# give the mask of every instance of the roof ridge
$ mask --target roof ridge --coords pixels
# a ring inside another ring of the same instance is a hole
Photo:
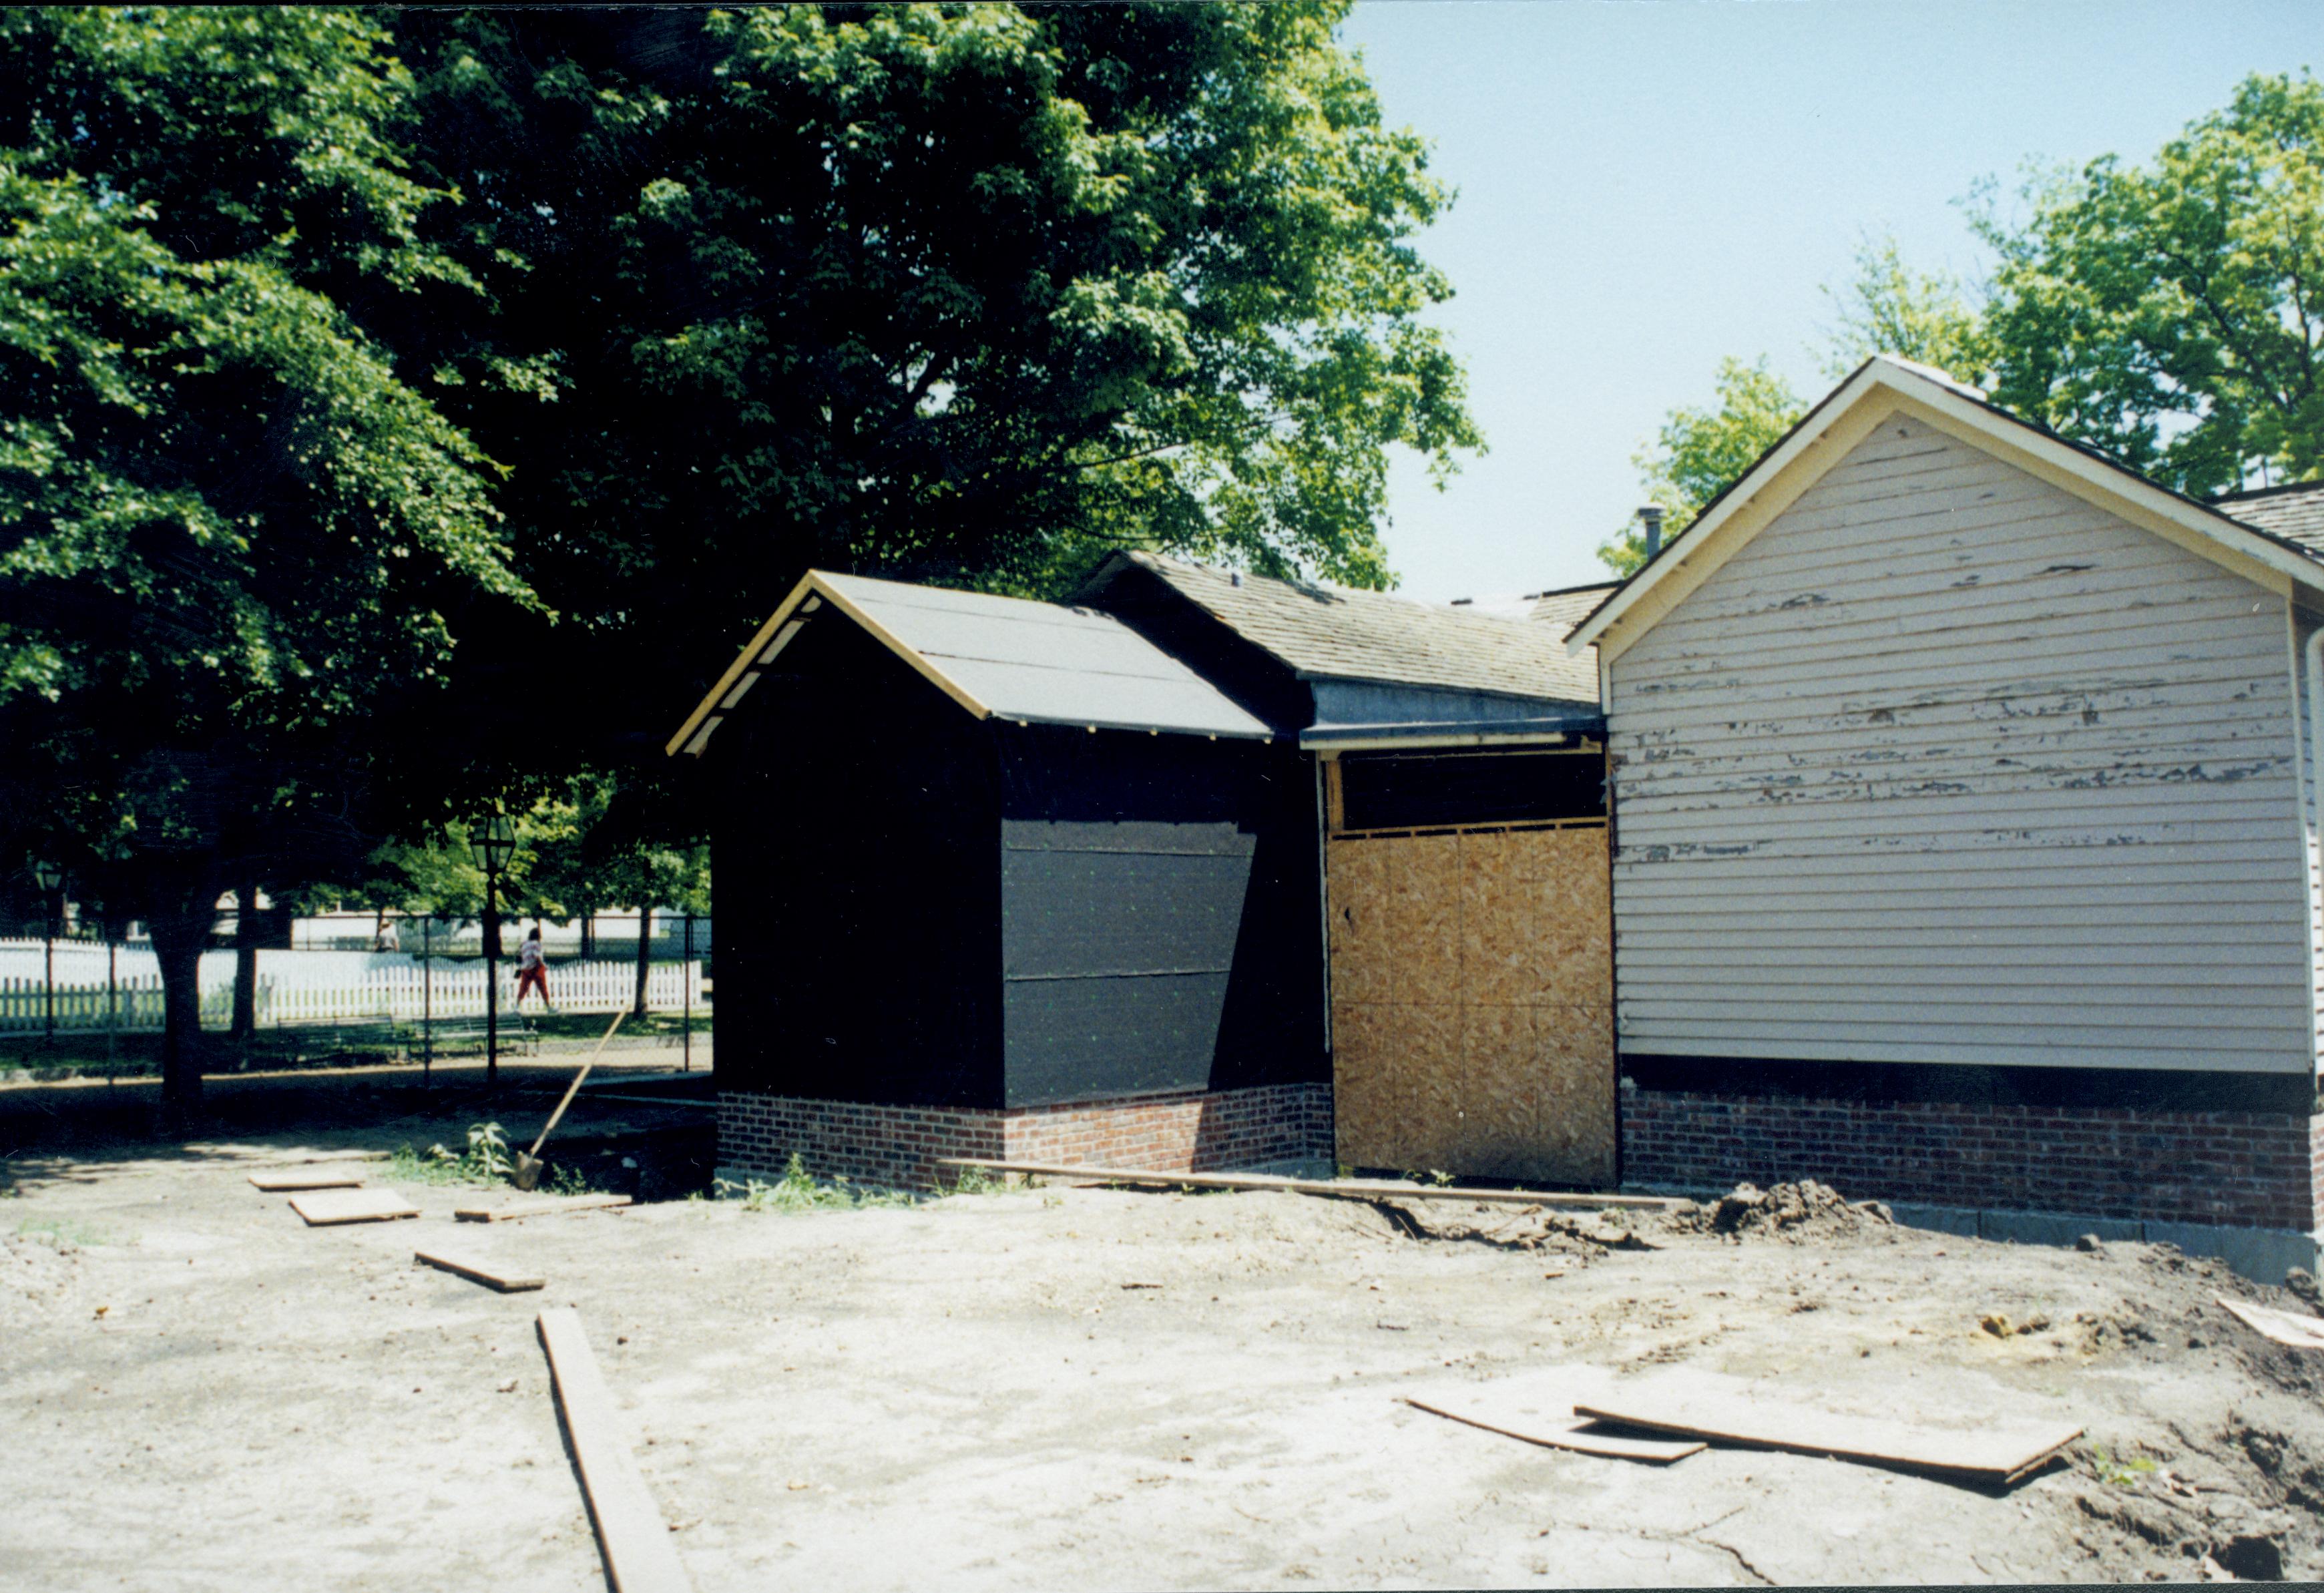
[[[2203,501],[2208,504],[2238,502],[2254,499],[2273,497],[2292,493],[2324,491],[2324,476],[2294,483],[2286,483],[2266,487],[2239,490],[2236,492],[2217,493]]]

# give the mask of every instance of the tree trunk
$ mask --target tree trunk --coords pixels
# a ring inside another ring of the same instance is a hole
[[[580,917],[580,956],[585,961],[595,955],[595,908],[585,908]]]
[[[653,909],[650,905],[640,907],[636,986],[632,1012],[633,1017],[642,1017],[647,1014],[651,947],[651,935]]]
[[[162,984],[164,1016],[161,1063],[161,1114],[165,1132],[177,1133],[189,1129],[199,1115],[203,1085],[204,1043],[200,1025],[198,963],[216,916],[215,900],[197,898],[195,907],[178,903],[158,906],[148,924]]]
[[[234,1040],[245,1042],[254,1035],[258,942],[256,885],[246,878],[236,888],[236,941],[235,977],[229,1033]]]

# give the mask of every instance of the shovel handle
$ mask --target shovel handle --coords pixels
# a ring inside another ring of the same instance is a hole
[[[537,1160],[541,1147],[558,1125],[575,1095],[605,1046],[628,1014],[625,1010],[618,1013],[587,1061],[574,1080],[534,1144],[528,1156]]]

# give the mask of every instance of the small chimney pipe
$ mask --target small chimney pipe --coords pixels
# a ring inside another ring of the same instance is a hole
[[[1640,508],[1637,512],[1642,524],[1645,556],[1650,560],[1659,552],[1665,511],[1661,506],[1650,504]]]

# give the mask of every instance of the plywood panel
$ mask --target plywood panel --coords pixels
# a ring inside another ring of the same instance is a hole
[[[1392,904],[1386,926],[1389,938],[1376,951],[1389,1000],[1411,1004],[1441,1002],[1461,985],[1462,836],[1415,836],[1376,844],[1384,845]]]
[[[1456,1002],[1397,1003],[1388,1008],[1391,1017],[1388,1045],[1388,1064],[1403,1092],[1400,1103],[1406,1114],[1397,1138],[1405,1154],[1399,1166],[1420,1170],[1462,1172],[1466,1136],[1463,1118],[1465,1090],[1462,1075],[1463,1008]]]
[[[1391,908],[1385,843],[1348,843],[1333,846],[1330,854],[1329,907],[1331,990],[1334,1002],[1377,1002],[1386,998],[1385,971],[1379,962],[1379,950],[1388,944],[1387,923]]]
[[[1353,1165],[1563,1183],[1610,1184],[1614,1169],[1614,1091],[1606,831],[1595,828],[1333,841],[1328,854],[1339,1159]]]
[[[1457,1096],[1461,1111],[1452,1169],[1476,1175],[1520,1178],[1533,1173],[1539,1160],[1538,1102],[1544,1069],[1533,1009],[1522,1006],[1472,1004],[1462,1007],[1462,1043]]]

